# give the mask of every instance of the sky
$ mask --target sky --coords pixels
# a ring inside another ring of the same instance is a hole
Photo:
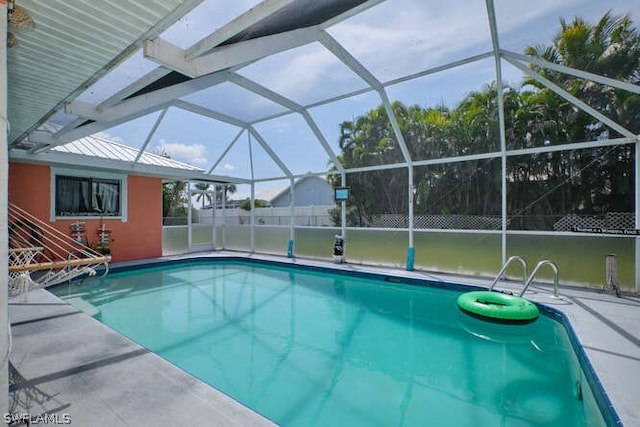
[[[362,13],[330,27],[327,31],[380,81],[385,82],[492,50],[485,0],[388,0]],[[282,170],[270,157],[257,139],[238,127],[171,107],[149,142],[148,151],[168,153],[172,158],[209,170],[215,164],[214,174],[260,179],[283,176]],[[263,122],[261,118],[283,112],[283,107],[231,83],[224,83],[187,96],[183,100],[253,123],[256,130],[293,174],[327,171],[330,158],[301,115],[294,113]],[[312,43],[256,61],[239,70],[239,74],[273,90],[303,106],[366,87],[361,79],[319,43]],[[593,23],[609,9],[616,15],[629,13],[640,26],[640,0],[539,0],[535,2],[520,0],[494,0],[501,48],[522,54],[525,46],[541,43],[548,45],[558,30],[560,17],[569,20],[579,16]],[[468,94],[495,80],[495,62],[491,58],[387,87],[390,100],[427,107],[441,105],[453,107]],[[206,0],[159,37],[186,49],[256,4],[257,0]],[[334,152],[338,154],[339,123],[364,114],[380,105],[380,97],[371,92],[308,110]],[[139,51],[79,97],[81,101],[97,104],[158,66]],[[161,112],[157,112],[125,124],[103,131],[101,135],[133,147],[142,147]],[[522,79],[521,72],[503,62],[503,80],[517,87]],[[258,196],[286,187],[288,180],[256,184]],[[240,186],[235,198],[248,197],[249,186]]]

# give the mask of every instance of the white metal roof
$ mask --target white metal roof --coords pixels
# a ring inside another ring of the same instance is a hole
[[[156,154],[147,152],[141,152],[137,149],[94,135],[90,136],[84,137],[67,144],[54,147],[52,151],[90,156],[126,162],[130,162],[148,165],[179,169],[190,171],[203,171],[203,169]],[[140,152],[140,158],[137,157]]]

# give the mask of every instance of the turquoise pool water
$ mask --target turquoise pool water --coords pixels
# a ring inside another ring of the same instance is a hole
[[[562,324],[547,314],[524,326],[491,323],[468,316],[457,308],[456,299],[461,290],[440,285],[418,286],[368,278],[259,263],[212,260],[159,266],[111,273],[105,278],[86,280],[82,285],[58,286],[54,293],[157,354],[279,424],[289,426],[598,426],[607,424],[596,403],[598,395],[590,389],[567,332]]]

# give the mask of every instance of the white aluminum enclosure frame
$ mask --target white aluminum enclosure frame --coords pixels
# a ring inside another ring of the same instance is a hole
[[[501,159],[501,206],[502,222],[500,230],[436,230],[440,232],[500,233],[502,263],[507,259],[507,235],[534,234],[561,236],[568,234],[560,232],[527,232],[507,230],[506,164],[509,157],[514,156],[626,144],[636,144],[635,226],[640,229],[640,166],[638,137],[530,69],[527,65],[532,64],[634,93],[640,93],[639,86],[504,50],[501,46],[493,0],[485,0],[492,46],[490,51],[384,82],[379,80],[326,30],[333,25],[382,2],[378,0],[368,1],[321,24],[274,34],[228,45],[220,44],[295,1],[293,0],[272,0],[262,3],[188,48],[182,49],[156,37],[143,43],[145,56],[163,66],[97,106],[72,100],[65,105],[66,112],[94,122],[78,127],[70,126],[52,135],[33,134],[33,139],[48,144],[35,147],[30,155],[44,154],[55,146],[156,111],[162,111],[145,141],[141,151],[146,150],[157,129],[164,119],[168,108],[175,107],[238,127],[238,133],[221,156],[201,178],[212,183],[232,182],[249,184],[251,188],[251,204],[255,203],[255,183],[286,179],[293,184],[296,179],[309,175],[339,174],[341,185],[348,185],[348,174],[395,168],[407,169],[408,179],[406,191],[408,202],[408,215],[407,269],[413,269],[414,234],[413,213],[413,170],[420,166],[485,159]],[[387,90],[390,86],[483,60],[492,57],[495,64],[500,139],[498,151],[437,159],[412,159],[391,106]],[[502,69],[505,62],[524,72],[600,122],[624,136],[620,138],[524,149],[508,150],[506,142],[502,77]],[[309,112],[313,108],[369,92],[376,93],[387,115],[403,157],[402,163],[356,168],[346,170]],[[300,104],[275,91],[237,73],[240,68],[262,58],[316,41],[361,79],[365,87],[305,105]],[[300,115],[335,167],[335,171],[315,171],[298,175],[293,173],[271,148],[269,141],[257,132],[255,125],[290,114]],[[182,100],[185,96],[222,83],[230,83],[284,107],[284,111],[251,121],[242,120]],[[282,171],[282,175],[256,179],[249,142],[250,178],[225,181],[212,173],[246,130],[249,139],[258,143]],[[143,88],[155,77],[165,75],[171,70],[176,70],[193,78],[137,97],[131,95]],[[635,289],[640,292],[640,237],[620,237],[635,239]],[[296,242],[292,187],[290,245]],[[342,203],[342,233],[346,234],[346,203]],[[255,226],[252,212],[251,251],[255,250]],[[572,236],[611,237],[593,234],[571,234]],[[195,180],[199,177],[184,177]]]
[[[413,205],[414,189],[412,184],[415,167],[446,163],[485,159],[501,159],[501,204],[502,224],[500,230],[464,230],[465,233],[493,234],[500,233],[502,263],[507,259],[507,236],[520,234],[567,235],[561,232],[524,232],[507,230],[506,164],[509,157],[513,156],[632,143],[637,145],[638,137],[527,67],[529,63],[639,94],[640,87],[627,83],[503,50],[500,45],[493,0],[485,0],[493,50],[385,82],[380,81],[344,47],[326,31],[330,26],[347,18],[358,11],[348,12],[321,25],[260,38],[228,46],[218,47],[225,35],[239,32],[263,13],[268,15],[267,4],[261,9],[250,13],[205,38],[191,48],[183,50],[160,39],[149,40],[145,45],[145,55],[168,69],[177,70],[188,75],[194,79],[146,95],[141,99],[132,98],[118,103],[111,100],[108,105],[93,107],[74,101],[66,105],[67,112],[97,121],[84,127],[65,131],[52,136],[52,144],[60,144],[80,136],[87,131],[94,132],[157,110],[165,111],[169,107],[181,108],[238,127],[239,133],[208,172],[212,173],[245,130],[250,139],[256,141],[280,168],[282,175],[266,179],[256,179],[250,145],[248,150],[252,174],[245,182],[251,186],[251,205],[255,204],[255,183],[273,180],[288,179],[292,184],[296,179],[310,174],[323,175],[328,171],[317,171],[301,175],[294,175],[270,147],[269,142],[256,131],[255,124],[291,114],[300,114],[314,136],[335,166],[335,173],[340,175],[342,185],[348,185],[348,175],[353,173],[400,168],[406,169],[408,176],[408,215],[407,270],[413,269],[414,245]],[[500,138],[498,151],[446,158],[417,160],[411,158],[387,94],[387,87],[482,60],[493,57],[495,66]],[[502,77],[503,61],[521,70],[602,123],[625,136],[620,138],[515,150],[508,150],[506,142]],[[404,159],[403,163],[356,168],[346,170],[309,113],[309,109],[359,95],[368,92],[376,92],[387,115]],[[364,88],[307,105],[302,105],[237,73],[238,68],[269,55],[317,41],[366,84]],[[285,111],[252,121],[245,121],[178,99],[195,92],[225,82],[229,82],[284,107]],[[636,228],[640,228],[640,160],[636,157]],[[640,238],[635,237],[636,244],[635,267],[635,288],[640,291]],[[252,208],[251,215],[250,250],[255,251],[255,222]],[[295,243],[294,209],[292,204],[291,215],[290,246]],[[342,233],[346,235],[346,203],[342,203]],[[372,7],[381,1],[366,2],[360,9]],[[282,7],[290,2],[273,2],[273,8]],[[148,141],[162,119],[160,118],[148,136]],[[447,232],[461,232],[461,230],[438,230],[430,231]],[[579,234],[579,236],[605,237],[593,234]],[[52,147],[38,149],[43,152]]]

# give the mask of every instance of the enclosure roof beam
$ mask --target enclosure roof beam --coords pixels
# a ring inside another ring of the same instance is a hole
[[[41,130],[36,130],[29,133],[27,137],[27,141],[37,144],[42,144],[46,145],[50,144],[53,140],[53,135],[49,132]]]
[[[329,155],[332,162],[335,166],[337,170],[341,172],[344,171],[344,167],[336,155],[321,131],[317,124],[313,119],[306,109],[304,109],[301,114],[316,137],[319,141],[323,147],[325,151]]]
[[[283,106],[302,115],[310,128],[338,170],[343,170],[343,166],[330,146],[328,142],[313,119],[305,108],[301,105],[247,78],[243,76],[233,73],[230,78],[231,81],[248,90]]]
[[[260,3],[213,33],[196,43],[185,52],[185,59],[190,60],[202,56],[226,41],[264,19],[272,15],[295,1],[296,0],[268,0]],[[350,9],[326,21],[320,25],[320,28],[327,28],[358,14],[386,0],[369,0]]]
[[[376,77],[336,40],[327,33],[323,31],[319,41],[326,48],[375,90],[378,92],[384,106],[393,129],[399,146],[405,160],[410,167],[412,162],[410,153],[408,149],[390,102],[383,85]]]
[[[421,166],[438,165],[442,164],[463,162],[483,160],[500,158],[502,155],[502,151],[497,152],[491,152],[459,156],[440,158],[435,158],[423,160],[415,161],[413,165],[417,167]]]
[[[228,80],[229,76],[229,72],[220,72],[187,81],[126,100],[112,107],[106,109],[92,106],[88,104],[77,101],[70,102],[65,105],[65,112],[71,114],[98,121],[114,121],[124,117],[129,117],[134,114],[151,109],[160,105],[212,86],[219,84]]]
[[[138,163],[143,154],[151,141],[160,124],[165,116],[169,108],[164,108],[161,113],[150,130],[145,141],[139,151],[133,163]]]
[[[365,166],[361,167],[344,169],[346,173],[357,173],[374,171],[394,169],[403,168],[407,168],[408,164],[405,162],[401,163],[387,164],[381,165]]]
[[[176,100],[171,104],[174,106],[181,109],[216,120],[238,127],[243,128],[247,128],[249,125],[249,123],[228,115],[188,102],[180,100]]]
[[[254,81],[236,73],[232,73],[229,80],[234,83],[250,91],[279,104],[290,110],[297,112],[301,112],[304,108],[297,103],[285,97],[278,93],[259,84]]]
[[[64,144],[111,127],[130,121],[168,106],[173,100],[223,82],[228,79],[228,72],[220,72],[187,81],[124,101],[119,104],[105,109],[88,105],[76,101],[66,104],[65,111],[69,114],[78,115],[95,122],[54,134],[52,143],[48,146],[37,149],[33,153],[38,153],[49,150],[55,146]]]
[[[383,88],[379,93],[386,111],[393,130],[402,153],[405,160],[409,167],[413,166],[412,165],[412,161],[410,153],[408,149],[402,133],[396,116],[393,110],[392,106],[385,90]]]
[[[640,86],[630,83],[595,74],[590,72],[580,70],[547,61],[542,58],[535,56],[528,56],[504,50],[501,51],[502,56],[507,57],[526,62],[545,68],[588,80],[606,85],[634,93],[640,94]]]
[[[30,153],[37,154],[50,151],[54,147],[65,144],[112,127],[125,123],[169,106],[170,102],[167,101],[158,105],[148,106],[128,115],[121,115],[110,117],[110,119],[105,121],[94,121],[76,128],[59,131],[52,135],[51,141],[48,145],[41,147],[37,147],[31,150]],[[94,111],[85,110],[85,106],[80,106],[76,102],[72,103],[79,108],[77,110],[85,114],[104,119],[106,116]],[[75,106],[67,111],[76,111]],[[89,117],[88,120],[94,120]]]
[[[211,174],[231,149],[234,145],[239,139],[242,134],[246,129],[241,129],[221,155],[220,155],[218,159],[207,172],[207,174]]]
[[[505,155],[509,157],[555,152],[559,152],[613,146],[619,146],[626,143],[631,143],[628,138],[613,138],[615,139],[600,140],[536,147],[522,149],[506,150]],[[413,161],[413,165],[417,167],[443,164],[494,159],[499,159],[502,155],[501,151],[490,152],[459,156],[437,158]],[[378,165],[345,169],[346,173],[363,172],[378,170],[406,168],[407,163],[394,163],[396,164]],[[330,171],[323,174],[337,174],[337,171]]]
[[[306,110],[317,107],[333,103],[341,100],[374,91],[371,87],[367,86],[367,87],[354,91],[341,95],[332,97],[304,106]],[[270,120],[287,115],[292,113],[292,111],[285,111],[272,114],[252,121],[252,124],[256,124],[262,122]]]
[[[253,126],[249,125],[248,130],[254,137],[262,147],[269,155],[285,174],[287,178],[292,178],[293,174],[284,163],[271,148]]]
[[[306,172],[302,174],[295,174],[291,177],[294,179],[309,177],[324,177],[328,175],[337,175],[342,172],[332,171]],[[284,178],[281,176],[275,176],[277,177],[257,178],[256,177],[255,182],[262,182],[279,181]]]
[[[429,75],[434,74],[475,62],[494,56],[493,50],[479,54],[475,55],[452,62],[425,70],[400,77],[384,82],[382,83],[385,87],[408,81]]]
[[[248,28],[297,0],[267,0],[258,4],[217,30],[212,34],[196,43],[186,51],[185,58],[190,60],[205,53],[229,39],[237,35]]]
[[[99,108],[104,109],[114,106],[123,100],[131,96],[162,78],[172,71],[168,69],[160,66],[144,75],[120,90],[99,104]]]
[[[154,70],[146,74],[108,98],[99,104],[96,108],[98,110],[104,110],[115,105],[123,100],[168,74],[171,71],[163,67],[159,67]],[[81,117],[69,123],[57,132],[58,135],[62,135],[74,129],[83,124],[86,120],[86,118]]]
[[[393,85],[443,71],[488,58],[494,56],[493,52],[485,52],[485,53],[472,56],[464,59],[416,73],[384,82],[381,84],[385,87]],[[367,87],[324,99],[304,106],[306,110],[317,107],[329,104],[345,99],[353,97],[374,91],[373,87]],[[292,113],[289,111],[275,113],[251,122],[254,124],[274,119]]]
[[[546,146],[509,150],[506,153],[507,156],[518,156],[544,153],[568,151],[574,150],[589,149],[601,147],[618,146],[628,143],[633,143],[628,138],[624,137],[622,138],[618,138],[589,141]]]
[[[321,31],[318,41],[335,56],[362,79],[371,87],[378,92],[383,89],[381,82],[363,65],[344,48],[341,44],[325,31]]]
[[[314,26],[261,37],[215,48],[211,53],[191,59],[186,57],[188,52],[160,38],[144,41],[144,57],[193,78],[241,65],[281,52],[313,42],[319,37],[320,30]]]
[[[246,122],[219,112],[214,111],[198,105],[179,100],[175,100],[172,105],[178,108],[216,120],[222,122],[241,128],[236,136],[225,150],[207,172],[210,175],[234,145],[244,131],[249,128],[250,124]]]
[[[359,14],[387,0],[369,0],[354,7],[326,21],[319,26],[323,29],[328,28],[343,21]]]
[[[511,58],[505,57],[505,60],[512,64],[514,66],[544,85],[563,98],[585,112],[621,134],[622,135],[634,141],[637,141],[638,137],[633,133],[612,120],[605,116],[576,97],[572,95],[557,85],[523,64]]]

